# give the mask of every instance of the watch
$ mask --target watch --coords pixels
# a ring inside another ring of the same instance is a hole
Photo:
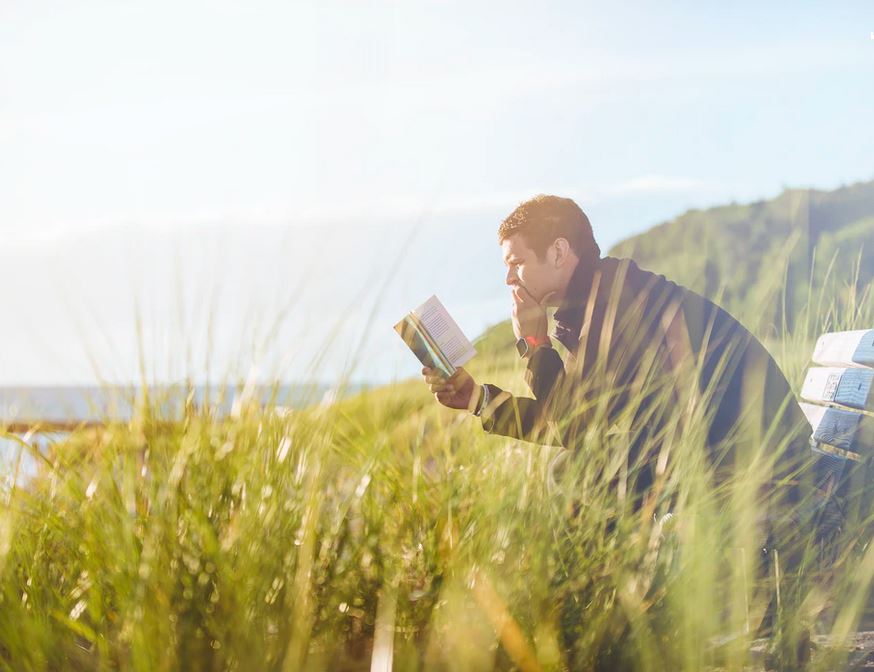
[[[538,346],[550,344],[550,340],[548,336],[538,340],[535,336],[526,336],[517,340],[516,347],[518,354],[523,358],[532,353]]]
[[[472,412],[474,416],[480,417],[483,411],[489,402],[490,396],[490,392],[488,387],[484,384],[480,386],[481,388],[481,393],[480,398],[476,407]]]

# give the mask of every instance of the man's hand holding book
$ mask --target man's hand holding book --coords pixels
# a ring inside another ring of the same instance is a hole
[[[474,379],[463,368],[458,367],[453,375],[447,378],[438,370],[427,367],[422,367],[422,374],[431,392],[441,404],[450,408],[475,412],[480,409],[483,395],[483,388],[475,383]]]
[[[422,375],[430,390],[441,404],[449,408],[469,411],[479,417],[489,401],[489,391],[486,385],[477,385],[471,376],[460,366],[475,356],[476,350],[437,298],[433,295],[425,304],[407,314],[394,328],[423,365]]]

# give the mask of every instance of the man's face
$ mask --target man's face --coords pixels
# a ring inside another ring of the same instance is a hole
[[[544,260],[539,259],[535,251],[529,247],[522,234],[516,233],[501,242],[504,262],[508,269],[505,281],[508,286],[522,286],[536,301],[541,302],[545,296],[554,292],[558,289],[559,274],[553,263],[550,262],[550,250],[547,249]]]

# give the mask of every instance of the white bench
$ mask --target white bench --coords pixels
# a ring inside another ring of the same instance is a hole
[[[859,462],[874,449],[874,329],[823,334],[817,341],[812,360],[814,365],[807,371],[801,393],[803,401],[800,405],[812,427],[811,446],[815,452],[832,457],[835,469],[840,473],[847,462]]]

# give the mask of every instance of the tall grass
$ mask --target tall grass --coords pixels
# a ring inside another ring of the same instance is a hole
[[[718,484],[702,450],[706,403],[675,414],[660,439],[658,493],[642,504],[615,487],[630,445],[627,434],[606,431],[594,413],[582,451],[560,455],[560,449],[484,435],[474,417],[439,407],[420,382],[413,381],[289,414],[273,406],[244,405],[226,419],[191,406],[167,424],[156,398],[131,423],[75,433],[48,454],[33,453],[42,466],[33,482],[7,491],[0,512],[0,667],[7,669],[97,670],[590,669],[695,670],[763,665],[752,644],[762,615],[781,589],[778,633],[808,628],[834,637],[812,663],[832,670],[846,659],[839,642],[859,625],[874,576],[874,553],[868,543],[871,506],[861,497],[837,545],[836,561],[784,576],[779,558],[762,565],[759,534],[761,469],[780,454],[773,443],[754,451],[734,477]],[[869,294],[857,295],[855,285],[813,299],[797,331],[778,333],[768,341],[795,385],[806,367],[815,336],[825,329],[874,327]],[[483,357],[470,369],[475,377],[519,390],[518,370]]]

